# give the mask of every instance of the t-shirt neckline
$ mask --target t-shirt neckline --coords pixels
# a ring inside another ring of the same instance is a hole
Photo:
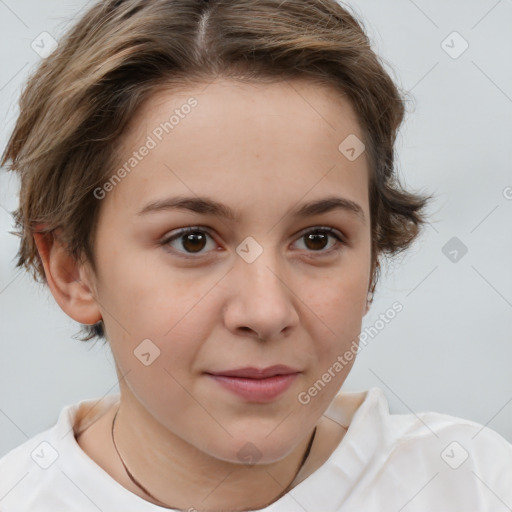
[[[384,412],[388,412],[384,396],[379,388],[373,388],[362,392],[341,392],[336,395],[323,415],[343,425],[348,426],[348,430],[325,462],[283,496],[262,509],[251,509],[255,512],[283,512],[297,508],[297,502],[320,503],[327,505],[326,500],[332,499],[339,503],[340,496],[349,491],[351,484],[363,470],[383,441],[378,434],[384,432],[382,424]],[[119,394],[98,398],[88,399],[66,407],[62,410],[57,423],[55,433],[57,437],[54,442],[61,445],[61,468],[68,476],[96,506],[103,510],[128,508],[143,512],[151,512],[164,511],[179,512],[180,509],[172,509],[156,505],[140,497],[124,487],[84,452],[76,440],[75,419],[79,416],[81,420],[80,432],[95,421],[119,401]],[[368,436],[362,443],[360,437],[368,425],[372,425],[373,436]],[[332,490],[326,493],[326,485],[336,477],[336,494],[332,495]],[[94,409],[98,409],[86,422],[85,419]],[[365,429],[359,428],[363,421],[366,425]]]

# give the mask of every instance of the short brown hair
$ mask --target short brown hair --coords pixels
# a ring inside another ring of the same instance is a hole
[[[257,82],[305,78],[334,87],[351,101],[361,127],[370,164],[369,194],[371,219],[372,279],[370,291],[374,292],[379,276],[381,254],[394,255],[410,246],[425,221],[423,211],[430,197],[404,191],[395,172],[394,143],[405,112],[403,95],[386,72],[379,57],[372,50],[361,21],[335,0],[105,0],[93,5],[61,40],[56,50],[42,62],[28,81],[20,99],[20,113],[0,163],[19,173],[21,180],[19,208],[13,212],[20,240],[17,267],[25,266],[35,279],[47,283],[41,259],[34,241],[33,232],[54,233],[59,228],[60,238],[77,261],[87,260],[96,272],[93,250],[100,203],[92,192],[109,179],[115,162],[116,148],[136,110],[158,89],[186,86],[220,77]],[[82,325],[82,341],[105,336],[103,320],[92,326]]]

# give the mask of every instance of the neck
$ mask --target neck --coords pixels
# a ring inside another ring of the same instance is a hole
[[[132,490],[145,499],[161,506],[187,510],[193,508],[202,512],[213,512],[261,509],[275,501],[294,486],[303,471],[299,469],[312,439],[313,430],[286,456],[277,462],[266,464],[243,464],[220,460],[205,453],[174,434],[157,422],[135,399],[126,408],[122,399],[115,422],[115,443],[124,462],[136,481],[149,491],[154,500],[138,487]]]

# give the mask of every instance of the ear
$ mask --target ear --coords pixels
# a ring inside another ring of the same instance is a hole
[[[93,324],[99,322],[102,318],[98,304],[93,293],[94,287],[87,268],[77,263],[60,241],[57,233],[34,233],[34,239],[43,264],[47,283],[56,301],[64,312],[79,323],[86,324]]]
[[[374,293],[372,291],[368,291],[365,307],[363,315],[364,316],[367,314],[373,302]]]
[[[375,274],[375,270],[380,267],[380,262],[376,259],[372,261],[370,273],[370,280],[368,288],[368,292],[367,296],[366,303],[363,315],[364,317],[368,313],[372,303],[373,303],[375,285],[374,284]]]

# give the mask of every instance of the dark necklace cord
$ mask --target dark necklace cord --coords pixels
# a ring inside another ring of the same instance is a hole
[[[181,510],[174,507],[170,507],[159,500],[150,493],[142,484],[137,481],[126,465],[117,447],[114,437],[114,430],[115,422],[119,409],[118,407],[113,419],[111,432],[114,448],[128,476],[132,482],[148,496],[160,504],[165,508],[169,508],[175,510]],[[285,488],[279,496],[272,501],[275,501],[281,498],[289,489],[308,458],[316,433],[316,425],[311,437],[306,450],[299,465],[298,469],[289,485]]]

